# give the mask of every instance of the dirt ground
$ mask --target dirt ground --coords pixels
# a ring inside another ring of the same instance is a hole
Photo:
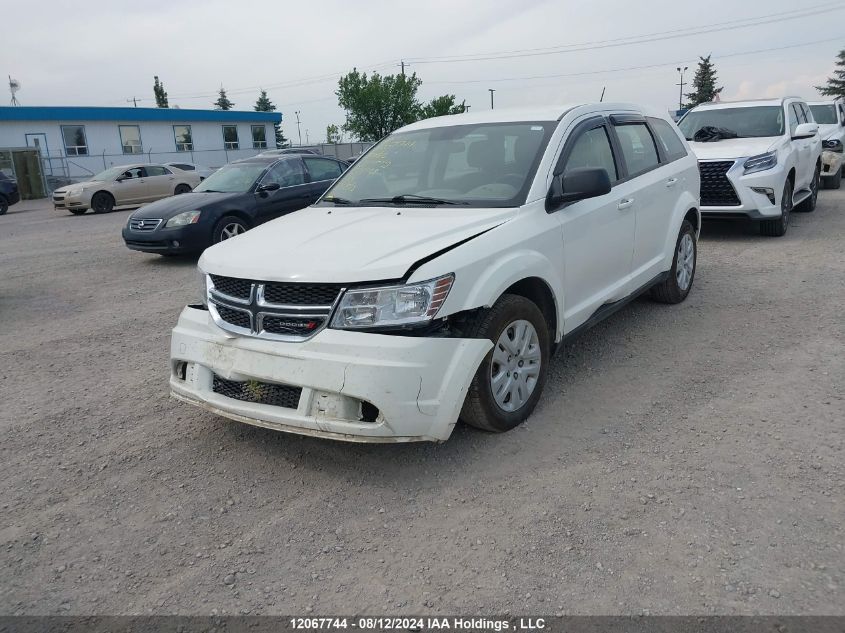
[[[183,304],[195,301],[195,262],[129,252],[119,234],[129,212],[73,217],[40,204],[17,204],[0,225],[0,614],[497,614],[509,613],[628,614],[845,614],[845,553],[843,549],[845,462],[845,189],[823,192],[814,214],[795,214],[786,238],[764,238],[738,224],[707,225],[701,240],[698,272],[690,299],[676,307],[639,300],[577,340],[556,358],[543,400],[528,424],[506,435],[491,435],[460,426],[445,445],[351,445],[254,429],[177,403],[167,395],[169,333]]]

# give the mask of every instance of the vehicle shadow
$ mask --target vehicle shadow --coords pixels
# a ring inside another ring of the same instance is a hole
[[[702,224],[700,239],[707,241],[711,240],[718,241],[747,241],[751,238],[768,239],[760,235],[759,228],[755,222],[748,220],[706,220]]]

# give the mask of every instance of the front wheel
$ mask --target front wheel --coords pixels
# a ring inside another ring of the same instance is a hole
[[[8,202],[5,196],[0,195],[0,215],[4,215],[7,213],[9,206]]]
[[[791,180],[787,179],[784,188],[781,200],[781,217],[770,220],[764,220],[760,222],[760,233],[765,236],[779,237],[784,235],[787,231],[791,214],[793,199],[793,188]]]
[[[829,189],[836,190],[840,188],[841,184],[842,176],[842,171],[838,169],[835,175],[827,176],[823,178],[824,188]]]
[[[505,294],[487,311],[481,314],[470,328],[469,337],[490,339],[494,345],[482,361],[470,385],[460,416],[467,423],[477,428],[493,432],[509,431],[528,418],[539,400],[547,376],[551,346],[549,328],[542,312],[533,302],[521,296]]]
[[[226,216],[217,222],[213,231],[212,240],[215,244],[235,237],[246,232],[249,228],[245,221],[235,216]]]
[[[688,220],[684,220],[682,224],[676,244],[672,267],[667,278],[662,282],[652,288],[651,295],[654,300],[664,303],[675,304],[682,302],[690,292],[695,274],[697,261],[697,245],[695,229]]]
[[[109,194],[105,192],[97,192],[92,198],[91,203],[91,207],[96,214],[106,213],[111,212],[115,204],[114,198]]]

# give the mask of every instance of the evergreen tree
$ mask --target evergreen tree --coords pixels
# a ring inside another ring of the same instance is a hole
[[[235,104],[228,99],[225,89],[221,86],[218,99],[214,103],[215,108],[219,110],[231,110]]]
[[[276,111],[276,106],[269,98],[266,90],[262,89],[254,107],[254,111],[265,112],[272,112]],[[284,148],[287,144],[287,140],[281,129],[280,124],[274,122],[275,140],[276,148]]]
[[[168,97],[163,85],[160,81],[158,76],[154,76],[154,94],[157,108],[169,108]]]
[[[685,95],[689,101],[685,107],[691,108],[702,103],[706,103],[711,101],[722,91],[723,87],[717,87],[717,74],[714,65],[710,62],[711,54],[705,57],[701,57],[692,82],[692,86],[694,91]]]
[[[832,97],[845,97],[845,48],[838,53],[833,76],[828,78],[826,86],[817,86],[816,89],[821,95]]]
[[[334,124],[329,124],[326,129],[326,143],[335,144],[342,142],[342,138],[340,132],[340,130],[338,126]]]

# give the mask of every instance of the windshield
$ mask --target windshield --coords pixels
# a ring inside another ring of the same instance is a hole
[[[120,166],[118,167],[114,167],[101,172],[95,175],[90,178],[91,181],[112,181],[125,172],[130,167],[124,166]]]
[[[835,106],[831,105],[809,105],[810,109],[817,124],[838,124]]]
[[[780,136],[784,134],[784,112],[782,106],[755,106],[753,107],[723,108],[709,108],[695,109],[686,114],[677,124],[688,141],[694,140],[694,135],[703,128],[711,127],[723,129],[735,133],[737,138],[748,138]]]
[[[526,122],[522,123],[490,123],[442,127],[391,134],[354,163],[326,194],[324,204],[339,203],[367,205],[395,204],[400,205],[422,204],[436,206],[454,204],[493,207],[519,206],[524,203],[534,175],[556,122]]]
[[[193,191],[197,192],[210,192],[243,193],[249,191],[267,167],[267,163],[257,162],[249,162],[245,163],[232,163],[222,167],[199,184]]]

